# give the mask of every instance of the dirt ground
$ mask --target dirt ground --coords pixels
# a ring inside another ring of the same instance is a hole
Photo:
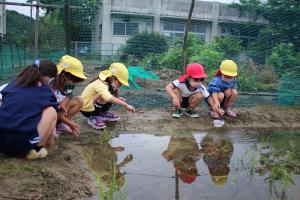
[[[96,143],[103,139],[103,132],[99,130],[95,130],[88,126],[85,119],[79,114],[75,119],[81,128],[81,135],[76,141],[70,136],[59,136],[57,143],[57,149],[50,151],[50,155],[46,159],[37,161],[28,161],[24,159],[14,158],[9,158],[1,154],[0,157],[0,199],[97,199],[97,185],[91,171],[87,168],[82,155],[82,147],[89,144]],[[181,130],[205,130],[213,128],[212,120],[208,115],[208,110],[204,104],[197,109],[200,115],[199,119],[191,119],[185,116],[180,119],[173,119],[170,115],[172,111],[169,99],[165,93],[157,90],[162,88],[175,77],[176,72],[168,71],[161,74],[162,80],[155,81],[143,80],[139,80],[138,83],[145,88],[141,91],[136,91],[128,90],[122,91],[122,96],[127,97],[129,102],[137,107],[137,113],[127,113],[122,107],[118,112],[121,116],[121,120],[113,124],[107,124],[112,136],[125,132],[161,134],[168,134],[171,132]],[[283,129],[296,129],[300,130],[300,108],[284,107],[269,105],[259,105],[261,106],[243,107],[238,108],[238,116],[236,119],[224,118],[226,128],[243,129],[270,128]],[[79,93],[88,81],[77,86],[77,93]],[[88,73],[95,73],[92,69]]]

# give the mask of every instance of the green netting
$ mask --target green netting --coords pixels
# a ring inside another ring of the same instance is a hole
[[[138,84],[136,81],[137,78],[150,79],[158,80],[159,78],[153,71],[149,71],[144,68],[145,67],[139,66],[129,66],[128,69],[129,75],[129,79],[130,89],[136,89],[138,90],[143,89]]]
[[[292,75],[294,76],[284,76],[281,78],[280,85],[277,92],[278,94],[277,102],[281,105],[290,105],[299,106],[300,104],[300,88],[299,90],[300,82],[300,76],[295,76],[296,74]]]

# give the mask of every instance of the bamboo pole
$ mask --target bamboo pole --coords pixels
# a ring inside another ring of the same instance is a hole
[[[39,7],[40,9],[39,4],[40,0],[36,0],[37,4],[36,5],[36,11],[35,26],[35,46],[34,50],[35,48],[34,56],[35,54],[35,59],[37,59],[39,55],[39,48],[38,50],[39,46],[38,48],[39,44],[38,46],[39,36]]]
[[[65,8],[64,6],[65,12],[65,23],[66,31],[65,29],[66,35],[66,53],[67,55],[70,54],[71,39],[70,28],[70,20],[71,22],[70,13],[70,0],[65,0]]]
[[[187,55],[188,39],[188,35],[191,22],[192,15],[195,3],[195,0],[192,0],[191,5],[189,12],[188,18],[186,22],[185,32],[184,37],[183,47],[182,54],[182,72],[180,73],[184,74],[185,72],[185,68],[187,64],[186,61],[187,63]]]

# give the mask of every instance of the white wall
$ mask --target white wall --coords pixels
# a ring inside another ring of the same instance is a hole
[[[93,35],[93,42],[104,43],[101,48],[101,49],[106,51],[107,56],[109,49],[112,50],[118,48],[121,44],[125,44],[127,39],[131,36],[123,36],[113,35],[114,22],[123,22],[125,18],[131,22],[135,22],[139,23],[139,30],[140,32],[144,30],[153,31],[155,26],[159,32],[163,33],[163,22],[167,20],[181,20],[186,19],[190,8],[190,3],[186,0],[103,0],[103,3],[99,10],[100,15],[98,16],[96,25]],[[242,23],[251,21],[251,16],[246,13],[240,13],[237,9],[229,8],[226,4],[215,2],[196,1],[192,19],[201,23],[206,24],[206,30],[205,41],[210,42],[215,36],[220,35],[220,31],[219,22],[229,22]],[[267,23],[267,21],[261,18],[257,18],[257,23]],[[100,24],[102,24],[102,31],[98,29]],[[156,18],[156,26],[153,24]],[[102,32],[102,37],[100,38],[100,32]]]

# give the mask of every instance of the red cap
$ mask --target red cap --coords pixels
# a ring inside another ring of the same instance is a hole
[[[189,77],[196,78],[207,78],[207,74],[206,76],[205,71],[203,65],[198,63],[191,63],[193,64],[189,64],[186,68],[186,75],[179,77],[178,81],[182,81]]]
[[[196,179],[197,177],[198,176],[188,174],[188,173],[183,172],[179,172],[178,175],[182,182],[189,184],[193,183]]]
[[[181,163],[175,163],[174,165],[176,172],[177,170],[178,176],[181,180],[183,182],[189,184],[193,183],[196,179],[197,177],[197,173],[189,170],[190,169],[183,169],[186,167],[185,164]],[[191,164],[194,165],[195,165],[195,163]]]

